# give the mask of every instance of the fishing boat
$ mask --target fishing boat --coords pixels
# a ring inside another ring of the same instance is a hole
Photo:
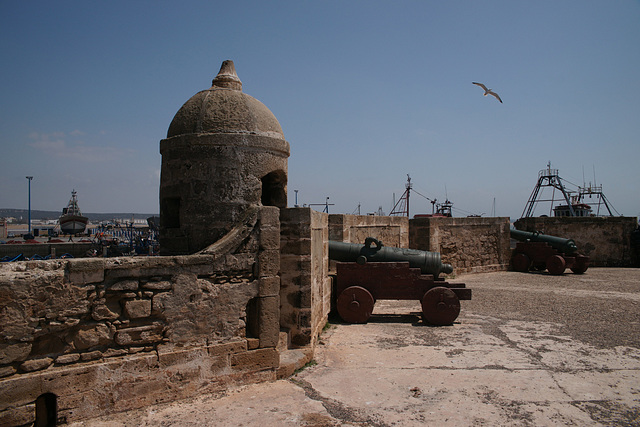
[[[562,179],[559,175],[558,169],[552,169],[550,161],[545,169],[539,171],[537,183],[523,211],[522,218],[530,217],[534,216],[534,211],[540,202],[550,202],[549,215],[553,212],[553,217],[577,217],[608,216],[600,210],[602,204],[607,211],[609,216],[614,216],[614,211],[618,216],[619,214],[605,196],[602,190],[602,185],[593,184],[578,186],[577,191],[568,189],[563,183]],[[553,187],[551,200],[542,198],[542,191],[548,187]],[[595,205],[596,213],[592,212]],[[556,204],[563,201],[566,202],[563,204]],[[587,205],[587,197],[590,199]],[[593,196],[596,200],[591,200]]]
[[[75,190],[72,190],[72,197],[68,203],[67,207],[63,208],[62,214],[59,218],[59,223],[61,231],[66,234],[78,234],[84,232],[89,219],[81,214],[77,201],[77,194]]]

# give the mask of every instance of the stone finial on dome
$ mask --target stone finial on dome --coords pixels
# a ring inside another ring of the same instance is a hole
[[[242,91],[242,83],[237,75],[234,64],[232,60],[225,60],[222,64],[219,72],[217,76],[212,80],[212,86],[215,87],[230,89]]]

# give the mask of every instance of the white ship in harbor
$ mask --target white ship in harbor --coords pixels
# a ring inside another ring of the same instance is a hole
[[[72,190],[72,197],[68,203],[67,207],[63,208],[62,214],[59,218],[59,223],[62,233],[69,234],[78,234],[84,232],[89,219],[82,215],[77,202],[76,191]]]

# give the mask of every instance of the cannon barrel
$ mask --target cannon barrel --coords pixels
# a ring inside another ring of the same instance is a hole
[[[370,237],[365,239],[365,244],[358,244],[333,241],[329,241],[329,258],[336,261],[349,262],[355,262],[362,264],[368,262],[409,262],[411,268],[420,268],[422,274],[431,274],[437,278],[440,273],[449,274],[453,272],[453,267],[449,264],[443,264],[441,261],[440,253],[424,251],[412,249],[389,247],[384,246],[381,242],[374,238]],[[376,246],[371,246],[373,242]]]
[[[573,239],[568,239],[542,234],[538,232],[528,232],[514,229],[510,229],[510,233],[511,237],[519,241],[526,242],[526,241],[537,242],[546,242],[552,247],[565,254],[572,254],[577,252],[577,247]]]

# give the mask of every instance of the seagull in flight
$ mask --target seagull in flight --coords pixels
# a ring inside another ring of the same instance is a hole
[[[472,82],[472,84],[476,85],[482,88],[485,92],[484,91],[484,96],[491,95],[495,97],[501,104],[502,102],[502,101],[498,94],[487,88],[484,84],[475,82]]]

